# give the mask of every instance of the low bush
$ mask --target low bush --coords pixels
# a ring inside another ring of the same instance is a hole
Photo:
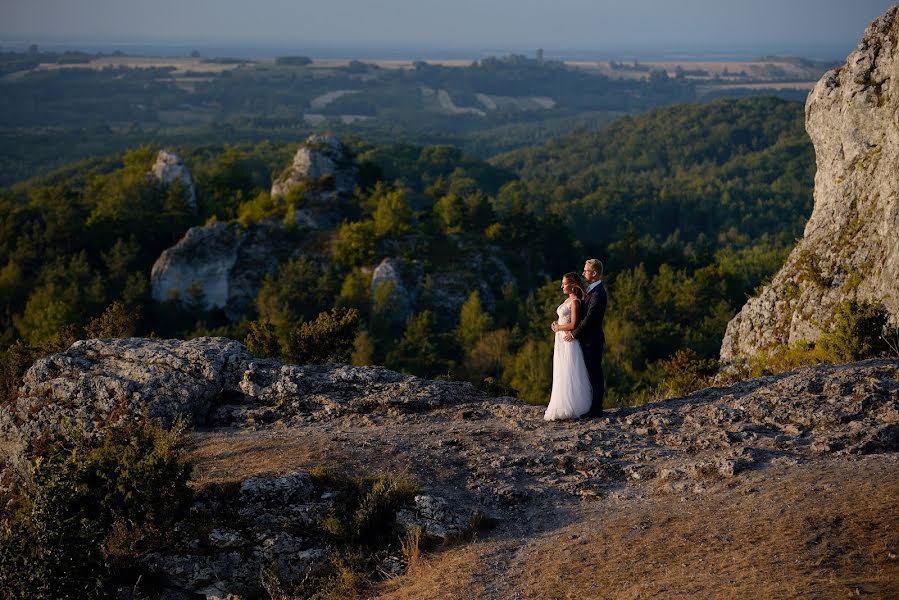
[[[317,364],[330,362],[349,363],[352,355],[359,324],[359,312],[354,308],[334,308],[328,313],[322,311],[314,321],[304,323],[288,336],[285,357],[288,361],[298,364]]]
[[[378,570],[381,561],[390,551],[409,558],[413,551],[409,544],[413,534],[403,534],[396,525],[395,517],[398,510],[412,501],[418,486],[402,477],[384,475],[372,476],[350,476],[324,469],[318,469],[311,472],[317,487],[337,491],[337,500],[319,520],[318,525],[328,540],[329,563],[326,569],[317,573],[311,573],[301,581],[290,584],[284,581],[275,570],[268,570],[262,573],[262,586],[271,598],[281,600],[309,599],[322,600],[337,600],[358,595],[371,581],[381,576]]]
[[[850,362],[880,356],[888,351],[888,346],[884,337],[885,330],[889,317],[889,313],[880,301],[863,301],[851,300],[840,303],[837,307],[832,328],[819,339],[818,344],[834,362]]]
[[[85,337],[90,338],[115,338],[130,337],[135,334],[139,314],[137,310],[131,309],[117,301],[109,305],[100,316],[90,320],[84,329]]]
[[[43,343],[36,345],[30,345],[19,339],[0,354],[0,404],[14,402],[17,396],[17,391],[27,370],[38,358],[63,351],[76,341],[76,327],[68,326],[61,329],[55,336]]]
[[[259,357],[271,357],[295,364],[321,364],[330,362],[349,363],[353,355],[359,324],[359,314],[356,309],[336,307],[329,312],[321,312],[316,319],[302,324],[287,334],[286,339],[280,337],[275,326],[265,321],[251,322],[245,342],[250,352]]]
[[[837,305],[831,327],[822,331],[821,337],[815,342],[800,340],[791,344],[764,349],[751,359],[728,369],[721,382],[730,382],[788,371],[802,366],[826,363],[845,363],[883,356],[891,352],[891,338],[888,326],[889,313],[881,302],[849,300]],[[897,346],[899,350],[899,335],[896,336]]]
[[[678,351],[666,360],[661,361],[661,367],[663,374],[662,392],[665,397],[684,396],[709,385],[712,378],[718,370],[718,361],[714,359],[701,359],[693,349],[683,349]]]
[[[187,460],[183,425],[167,431],[146,423],[108,430],[100,446],[90,447],[84,439],[68,449],[57,449],[33,460],[29,479],[6,504],[0,516],[0,587],[2,598],[15,599],[99,598],[108,596],[140,556],[165,543],[177,519],[185,513],[193,494],[187,486],[192,464]]]

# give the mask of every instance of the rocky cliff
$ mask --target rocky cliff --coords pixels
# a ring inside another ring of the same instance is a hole
[[[165,150],[160,150],[156,160],[150,172],[151,175],[164,184],[169,185],[176,181],[180,183],[184,189],[186,202],[192,210],[196,210],[196,192],[192,176],[179,155]]]
[[[151,272],[151,287],[153,299],[159,302],[175,299],[183,301],[199,300],[205,310],[221,309],[230,320],[239,320],[246,308],[255,299],[265,274],[276,271],[279,263],[296,249],[288,240],[287,232],[277,223],[262,223],[245,227],[237,223],[213,223],[191,228],[176,245],[164,251],[153,265]]]
[[[271,193],[273,197],[285,195],[298,187],[303,187],[303,193],[312,200],[329,201],[333,203],[354,193],[358,171],[344,145],[335,136],[315,134],[307,138],[297,151],[290,166],[273,182]]]
[[[825,73],[806,101],[806,128],[815,146],[817,169],[815,180],[814,208],[802,238],[782,268],[760,295],[751,299],[729,324],[721,349],[721,359],[726,362],[755,355],[759,350],[802,340],[815,341],[830,323],[836,305],[846,299],[880,300],[895,317],[899,315],[899,170],[899,122],[895,119],[899,108],[899,7],[894,7],[867,27],[862,40],[843,66]]]
[[[308,470],[321,464],[342,464],[357,472],[406,472],[422,487],[414,503],[396,517],[401,526],[418,527],[435,540],[460,539],[474,523],[492,520],[497,528],[483,541],[434,558],[448,582],[427,570],[388,585],[400,597],[541,598],[563,589],[569,598],[580,585],[549,573],[555,592],[538,581],[526,585],[530,571],[548,568],[562,554],[580,559],[562,569],[606,590],[608,597],[635,597],[627,572],[650,569],[638,590],[659,579],[672,589],[719,590],[708,598],[763,586],[769,596],[782,596],[787,588],[831,598],[853,573],[866,573],[861,589],[886,597],[899,589],[899,524],[889,507],[899,500],[899,360],[873,360],[851,365],[821,366],[701,391],[689,397],[611,411],[606,419],[544,423],[541,408],[510,398],[488,398],[466,383],[429,381],[374,367],[289,365],[252,357],[241,344],[224,338],[201,338],[189,341],[133,339],[79,341],[66,351],[37,361],[26,374],[16,403],[0,408],[0,443],[8,477],[21,475],[34,446],[73,433],[73,423],[89,435],[99,435],[104,425],[149,415],[167,424],[182,416],[195,423],[197,495],[190,520],[179,527],[182,538],[144,561],[174,589],[215,597],[258,592],[260,567],[275,563],[290,580],[300,579],[328,558],[328,546],[308,528],[335,498],[335,492],[312,482]],[[786,581],[776,556],[759,552],[774,545],[783,551],[798,571]],[[694,588],[706,569],[716,578],[746,557],[752,567]],[[405,569],[403,556],[383,556],[382,570],[392,576]],[[801,523],[802,530],[773,540],[775,522]],[[615,557],[632,547],[644,549],[620,565]],[[595,537],[599,527],[604,535],[583,548],[571,540]],[[820,554],[832,546],[840,549],[832,558]],[[604,570],[588,567],[607,560]]]

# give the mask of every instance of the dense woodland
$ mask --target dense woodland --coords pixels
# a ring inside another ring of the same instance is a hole
[[[548,327],[562,298],[558,281],[565,271],[579,271],[585,257],[599,257],[606,265],[610,305],[606,321],[609,404],[640,400],[666,380],[665,361],[681,349],[701,358],[715,357],[727,322],[754,291],[779,268],[811,211],[814,156],[804,129],[802,104],[770,98],[748,98],[670,107],[620,119],[598,132],[578,131],[544,145],[505,154],[485,162],[452,147],[346,141],[360,168],[359,186],[336,229],[309,231],[287,222],[285,230],[301,250],[266,279],[252,307],[240,322],[228,322],[220,312],[202,310],[200,301],[155,303],[150,296],[149,269],[161,252],[176,242],[190,226],[237,219],[247,228],[264,219],[286,220],[294,206],[269,198],[270,182],[286,167],[300,140],[178,146],[197,186],[199,212],[190,211],[178,186],[164,187],[146,176],[159,147],[147,144],[123,153],[79,162],[7,188],[0,195],[0,339],[9,365],[14,357],[59,345],[65,337],[104,332],[99,316],[113,303],[129,334],[169,336],[228,335],[289,358],[299,331],[330,310],[337,320],[354,308],[352,360],[360,364],[378,364],[429,377],[466,378],[494,393],[507,392],[537,403],[548,399],[553,336]],[[398,302],[391,289],[370,290],[371,269],[387,256],[408,264],[416,293],[412,301]]]

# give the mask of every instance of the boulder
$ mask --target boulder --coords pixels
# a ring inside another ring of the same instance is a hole
[[[0,443],[7,464],[22,471],[35,443],[79,436],[100,436],[107,425],[121,425],[146,416],[168,426],[181,418],[198,425],[204,423],[211,408],[222,393],[235,389],[251,357],[243,345],[227,338],[197,338],[189,341],[123,338],[83,340],[76,342],[66,351],[37,360],[25,374],[16,402],[0,408]]]

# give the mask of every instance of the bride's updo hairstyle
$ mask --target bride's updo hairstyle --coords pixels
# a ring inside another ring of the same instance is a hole
[[[575,294],[579,300],[583,300],[586,295],[587,291],[579,275],[574,272],[568,272],[563,276],[563,280],[568,280],[573,285]]]

